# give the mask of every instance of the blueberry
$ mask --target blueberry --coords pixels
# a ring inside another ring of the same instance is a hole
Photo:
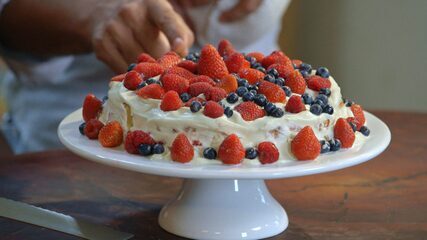
[[[255,68],[257,69],[255,70],[261,71],[259,72],[265,73],[266,71],[264,67],[260,66]]]
[[[318,104],[314,104],[310,106],[310,112],[314,114],[315,115],[320,115],[322,112],[322,107]]]
[[[276,85],[280,86],[284,86],[285,82],[285,79],[281,77],[277,77],[279,78],[276,78],[275,83]]]
[[[226,99],[228,103],[232,104],[237,102],[239,97],[236,93],[233,92],[229,94]]]
[[[242,87],[238,87],[236,91],[237,95],[241,97],[246,93],[248,92],[248,89],[246,87],[240,86]]]
[[[242,99],[244,101],[253,101],[255,95],[251,92],[245,92],[247,93],[243,94]]]
[[[84,131],[86,124],[84,121],[83,123],[79,125],[79,131],[81,135],[85,135]]]
[[[187,102],[191,97],[188,93],[182,93],[180,96],[180,97],[183,102]]]
[[[217,153],[215,149],[211,147],[207,147],[209,148],[205,148],[203,152],[203,156],[207,159],[216,159],[217,155]]]
[[[313,103],[313,99],[312,98],[309,94],[305,93],[301,96],[302,98],[304,103],[308,105],[311,105]]]
[[[316,71],[316,75],[320,76],[324,78],[329,78],[330,74],[328,69],[325,67],[319,67]]]
[[[335,112],[334,111],[333,107],[328,104],[323,107],[323,112],[331,115]]]
[[[270,74],[266,74],[264,77],[264,81],[265,80],[269,82],[275,82],[275,77],[274,76]]]
[[[341,148],[341,144],[340,140],[336,139],[333,139],[329,141],[330,149],[330,151],[337,151]]]
[[[312,103],[314,104],[316,104],[320,105],[322,109],[323,109],[323,108],[326,104],[321,100],[316,98],[314,102]]]
[[[272,117],[279,118],[283,116],[284,114],[284,110],[280,108],[274,108],[276,109],[272,110],[271,115]]]
[[[152,153],[155,154],[159,154],[163,153],[165,149],[163,145],[164,144],[156,143],[158,144],[154,144],[152,148]]]
[[[103,97],[102,100],[102,104],[104,104],[108,99],[108,95],[107,95]]]
[[[278,72],[275,68],[270,68],[272,69],[267,70],[267,74],[269,74],[275,77],[275,78],[278,77],[279,73]]]
[[[197,52],[192,53],[194,54],[194,57],[199,58],[200,58],[200,54],[201,53]]]
[[[328,102],[328,97],[327,96],[323,94],[319,94],[316,98],[316,100],[320,99],[323,103],[327,104]]]
[[[137,89],[140,89],[148,85],[147,84],[146,82],[141,82],[137,87]]]
[[[254,102],[258,105],[262,107],[266,105],[267,101],[266,97],[264,96],[266,95],[260,94],[256,94],[254,98]]]
[[[127,70],[128,72],[134,69],[137,64],[136,63],[132,63],[128,66]]]
[[[245,56],[245,60],[246,58],[247,62],[248,60],[251,65],[257,63],[257,62],[256,58],[249,56]]]
[[[290,97],[292,93],[291,89],[287,86],[283,86],[282,88],[284,91],[287,97]]]
[[[268,114],[270,115],[276,107],[273,103],[270,102],[266,104],[264,108],[264,109],[267,113]]]
[[[346,99],[343,100],[345,104],[347,107],[351,107],[354,103],[353,101]]]
[[[262,66],[260,63],[256,62],[252,64],[251,63],[251,68],[258,69],[256,68],[261,68]]]
[[[355,123],[353,122],[349,122],[349,124],[351,127],[354,133],[355,132],[357,131],[357,127]]]
[[[305,71],[301,70],[300,71],[300,72],[304,79],[307,79],[309,77],[309,73]]]
[[[294,69],[298,69],[297,65],[294,63],[292,63],[292,65]]]
[[[190,110],[194,113],[198,112],[202,107],[202,104],[198,101],[193,101],[190,106]]]
[[[238,79],[238,86],[241,87],[248,87],[249,85],[248,81],[245,79]]]
[[[233,114],[233,110],[229,107],[225,107],[224,112],[224,113],[229,119]]]
[[[300,68],[299,66],[300,71],[304,71],[308,73],[308,74],[311,73],[312,70],[312,66],[309,64],[305,63],[301,63]]]
[[[146,82],[148,85],[153,84],[159,84],[159,81],[154,78],[150,78],[146,80]]]
[[[369,136],[370,135],[370,131],[368,127],[364,126],[363,126],[358,130],[365,136]]]
[[[138,151],[141,155],[146,156],[151,155],[153,153],[152,150],[152,145],[148,144],[140,144],[138,147]]]
[[[329,142],[325,141],[326,140],[322,140],[320,141],[321,149],[321,153],[326,153],[330,151],[330,146]]]
[[[254,85],[250,85],[247,87],[249,91],[255,90],[256,92],[258,90],[258,86]]]
[[[258,153],[256,149],[251,147],[249,148],[247,148],[245,152],[245,158],[250,159],[255,159],[257,157]]]
[[[322,94],[328,97],[330,97],[331,93],[331,90],[328,88],[321,88],[319,92],[319,94]]]

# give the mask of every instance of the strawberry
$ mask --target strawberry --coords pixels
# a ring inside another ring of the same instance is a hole
[[[164,69],[167,69],[173,66],[178,64],[181,60],[181,58],[174,52],[171,51],[166,53],[157,60],[158,63],[164,67]]]
[[[188,80],[193,78],[197,75],[195,75],[191,72],[184,68],[178,66],[174,66],[168,69],[162,74],[163,76],[169,74],[175,74],[187,79]]]
[[[298,113],[306,110],[306,109],[301,97],[297,95],[292,95],[289,99],[287,103],[286,104],[285,109],[287,112],[294,113]]]
[[[263,58],[262,63],[262,64],[264,68],[268,68],[271,65],[277,63],[285,65],[289,65],[292,66],[292,62],[291,61],[283,52],[279,51],[273,51],[271,54]]]
[[[271,142],[266,141],[258,144],[258,155],[259,161],[263,164],[268,164],[276,162],[279,158],[279,152],[276,146]]]
[[[142,98],[147,99],[147,98],[158,99],[162,99],[163,96],[165,92],[163,88],[158,84],[150,84],[140,89],[135,93]]]
[[[292,64],[295,65],[296,69],[297,67],[298,69],[303,62],[301,60],[297,59],[295,59],[291,60]]]
[[[363,110],[361,106],[357,104],[352,104],[350,108],[354,116],[354,123],[356,124],[357,130],[361,130],[360,129],[365,123],[366,122]]]
[[[212,45],[208,44],[203,47],[201,51],[201,55],[198,64],[198,73],[202,75],[206,75],[210,77],[216,79],[214,78],[219,79],[228,74],[228,71],[226,66],[223,60],[216,49],[215,49]]]
[[[255,84],[255,83],[260,81],[263,80],[263,79],[265,75],[264,73],[255,69],[249,68],[242,68],[244,69],[240,69],[239,74],[238,72],[239,77],[246,79],[249,83],[250,84]]]
[[[91,120],[87,121],[84,130],[84,134],[90,139],[97,139],[98,137],[99,132],[102,128],[105,125],[97,119],[89,119]]]
[[[137,58],[137,63],[146,62],[155,63],[156,61],[155,59],[148,54],[146,53],[141,53]]]
[[[177,66],[185,69],[191,72],[192,73],[197,73],[197,63],[194,62],[189,60],[185,60],[183,61],[179,62]]]
[[[188,93],[191,95],[189,96],[195,97],[199,95],[208,91],[208,90],[213,87],[208,83],[204,82],[197,82],[199,83],[195,83],[189,86],[188,91]]]
[[[184,133],[181,133],[177,135],[177,136],[174,140],[171,147],[170,152],[171,150],[171,156],[172,160],[177,162],[184,163],[190,162],[193,159],[194,155],[194,149],[192,145]]]
[[[269,101],[274,103],[279,102],[284,103],[286,100],[286,94],[282,88],[275,84],[267,81],[261,81],[258,87],[258,93],[263,94],[265,95],[268,100]]]
[[[207,101],[205,106],[204,109],[203,114],[208,117],[213,118],[218,118],[224,115],[224,110],[222,106],[216,102],[214,101]]]
[[[329,79],[320,77],[321,76],[313,75],[315,76],[310,76],[308,80],[307,81],[308,88],[309,88],[316,91],[320,91],[321,88],[329,88],[331,87],[331,83]]]
[[[245,150],[239,139],[237,135],[233,134],[231,134],[225,138],[219,147],[218,152],[218,158],[225,164],[240,164],[244,158],[245,156]]]
[[[190,85],[198,82],[204,82],[208,83],[212,86],[215,86],[216,84],[216,82],[209,77],[204,75],[200,75],[190,79]]]
[[[349,123],[343,118],[339,118],[336,122],[334,128],[334,137],[342,142],[341,143],[342,148],[351,148],[355,140],[355,135]]]
[[[211,100],[217,102],[218,102],[225,98],[227,95],[226,91],[224,89],[216,87],[213,87],[209,89],[204,93],[206,100]]]
[[[229,74],[220,79],[218,83],[217,82],[217,87],[219,87],[225,90],[227,92],[225,93],[230,93],[236,91],[236,90],[238,86],[237,80],[236,76],[232,75],[233,74]]]
[[[164,111],[173,111],[177,110],[183,106],[183,103],[178,94],[176,91],[171,90],[167,92],[164,95],[160,105],[160,109]]]
[[[227,40],[223,39],[219,42],[218,47],[218,51],[220,55],[220,56],[224,57],[226,56],[230,56],[234,53],[236,52],[232,44]]]
[[[132,70],[128,72],[127,72],[124,79],[123,85],[129,90],[135,90],[137,89],[139,84],[142,83],[143,79],[140,73],[137,72],[133,70]]]
[[[247,56],[252,57],[254,57],[257,61],[258,62],[262,62],[263,57],[264,59],[264,54],[260,52],[250,52],[252,53],[248,53]]]
[[[291,151],[295,157],[299,160],[313,160],[319,155],[321,150],[321,146],[311,127],[310,126],[306,126],[298,132],[298,133],[292,141],[291,144]]]
[[[138,63],[133,70],[134,70],[142,74],[144,79],[145,80],[159,75],[163,73],[164,69],[165,68],[161,65],[157,63],[145,62],[141,62],[143,63]]]
[[[240,69],[246,68],[250,68],[250,64],[241,53],[236,52],[224,59],[225,65],[226,63],[227,68],[230,73],[237,73],[241,70]]]
[[[124,74],[115,75],[117,76],[112,77],[110,81],[121,82],[124,80],[126,73],[122,73]]]
[[[119,146],[123,141],[123,130],[119,122],[117,121],[113,121],[108,123],[99,131],[98,139],[102,146],[110,148]]]
[[[299,71],[293,71],[293,73],[289,75],[287,79],[286,80],[285,85],[289,87],[293,93],[296,93],[302,95],[305,91],[306,87],[306,83],[305,80]]]
[[[147,133],[141,130],[137,130],[133,131],[129,131],[126,136],[125,141],[125,150],[129,153],[133,154],[137,154],[139,152],[138,149],[139,145],[143,144],[147,144],[152,145],[156,143],[152,137]]]
[[[186,79],[178,75],[174,74],[165,74],[161,79],[162,84],[165,91],[169,91],[171,90],[175,91],[179,94],[181,94],[188,91],[189,83],[190,82]]]
[[[203,105],[206,101],[205,99],[198,97],[192,97],[192,98],[188,100],[185,104],[185,107],[190,107],[192,102],[194,101],[198,101],[199,102]]]
[[[276,69],[279,74],[279,78],[280,77],[287,79],[295,71],[292,65],[277,64],[273,64],[268,67],[267,71],[273,68]]]
[[[253,102],[248,102],[243,102],[236,106],[234,109],[235,110],[241,114],[242,118],[246,121],[252,121],[256,119],[261,118],[265,116],[265,111],[256,104]]]
[[[98,99],[95,95],[91,94],[88,94],[85,98],[83,103],[83,107],[82,112],[83,118],[85,122],[89,121],[91,119],[96,119],[101,112],[102,108],[102,101]]]

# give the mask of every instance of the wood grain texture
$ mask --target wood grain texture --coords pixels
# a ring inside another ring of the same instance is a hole
[[[287,231],[271,239],[347,239],[351,240],[414,239],[427,239],[427,233],[427,127],[427,114],[380,112],[373,112],[390,126],[392,134],[391,146],[377,158],[361,165],[330,173],[288,179],[272,180],[267,182],[272,194],[286,208],[290,221],[290,225]],[[61,150],[5,158],[0,164],[0,196],[24,202],[110,226],[117,229],[135,234],[135,239],[181,239],[162,230],[157,223],[157,216],[161,207],[178,192],[181,183],[180,179],[152,176],[104,166],[82,159],[66,151]],[[0,239],[78,239],[71,236],[34,226],[0,218]]]

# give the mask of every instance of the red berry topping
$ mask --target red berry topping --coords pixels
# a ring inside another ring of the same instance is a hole
[[[203,114],[208,117],[213,118],[218,118],[224,115],[224,110],[222,106],[216,102],[214,101],[207,101],[205,106],[204,109]]]
[[[294,113],[298,113],[306,110],[306,109],[301,97],[297,95],[292,95],[289,99],[285,107],[285,109],[287,112]]]
[[[163,88],[158,84],[150,84],[140,89],[135,93],[142,98],[147,99],[147,98],[158,99],[162,99],[165,92]]]
[[[273,64],[268,67],[267,71],[273,68],[276,69],[279,74],[279,78],[280,77],[287,79],[288,79],[290,75],[294,73],[295,70],[292,65],[277,64]]]
[[[298,69],[300,66],[303,62],[301,60],[297,59],[293,59],[292,61],[293,65],[295,65]]]
[[[197,63],[194,62],[189,60],[184,60],[184,61],[179,62],[177,66],[185,69],[191,72],[192,73],[196,73],[197,71]]]
[[[286,65],[290,65],[292,66],[291,60],[282,52],[280,51],[273,51],[271,54],[263,58],[262,63],[262,64],[264,68],[268,68],[271,65],[276,63]]]
[[[89,121],[91,119],[96,119],[101,112],[102,108],[102,101],[98,99],[95,95],[91,94],[88,94],[85,98],[83,103],[83,107],[82,112],[83,118],[85,122]]]
[[[89,119],[91,120],[87,121],[84,129],[84,134],[90,139],[97,139],[98,137],[99,132],[102,128],[104,125],[103,123],[96,119]]]
[[[219,147],[218,154],[218,158],[225,164],[240,164],[244,158],[245,156],[245,150],[239,139],[237,135],[233,134],[231,134],[225,138]]]
[[[204,82],[208,83],[212,86],[215,86],[216,85],[215,81],[210,78],[210,77],[204,75],[200,75],[190,79],[190,85],[198,82]]]
[[[225,65],[226,63],[227,68],[230,73],[238,73],[241,69],[246,68],[250,68],[250,64],[241,53],[236,52],[229,56],[224,59]]]
[[[141,62],[143,63],[138,63],[133,70],[134,70],[142,74],[144,79],[145,80],[149,78],[157,76],[163,73],[164,69],[165,68],[161,65],[157,63],[145,62]]]
[[[265,75],[264,73],[255,69],[249,68],[241,68],[238,74],[239,75],[241,79],[242,78],[246,79],[249,83],[250,84],[255,84],[255,83],[260,81],[263,80],[263,79]]]
[[[243,102],[236,106],[234,110],[235,110],[241,114],[242,118],[246,121],[252,121],[256,119],[261,118],[265,116],[265,111],[256,104],[253,102]]]
[[[184,163],[190,162],[193,159],[194,155],[194,150],[192,145],[184,133],[179,133],[181,134],[178,134],[174,141],[173,141],[171,149],[171,156],[172,160],[177,162]]]
[[[164,111],[173,111],[177,110],[183,106],[183,103],[178,94],[176,91],[171,90],[171,91],[166,92],[165,95],[164,95],[160,105],[160,109]]]
[[[188,80],[193,78],[197,75],[195,75],[191,72],[184,68],[178,66],[174,66],[166,70],[163,74],[163,76],[169,74],[175,74],[182,77],[187,79]]]
[[[136,90],[139,84],[142,83],[143,79],[140,73],[137,72],[133,70],[132,70],[128,72],[127,72],[125,76],[123,84],[129,90]]]
[[[110,81],[121,82],[124,80],[126,73],[122,73],[124,74],[115,75],[117,76],[112,77]]]
[[[156,61],[155,59],[148,54],[146,53],[141,53],[137,58],[137,62],[139,63],[144,62],[148,62],[155,63]]]
[[[175,91],[179,94],[181,94],[188,91],[189,86],[189,82],[187,79],[175,74],[167,74],[162,77],[161,80],[163,87],[166,92],[171,90]]]
[[[279,158],[279,152],[276,146],[271,142],[266,141],[264,142],[259,143],[258,148],[258,153],[259,161],[263,164],[268,164],[276,162]]]
[[[339,118],[335,124],[334,129],[334,137],[342,142],[341,143],[342,148],[351,148],[355,140],[355,135],[353,130],[349,123],[343,118]]]
[[[191,84],[188,89],[188,94],[189,92],[190,96],[195,97],[199,95],[208,91],[208,90],[213,87],[208,83],[204,82],[200,82],[192,84]]]
[[[218,47],[218,51],[220,55],[220,56],[224,57],[226,56],[230,56],[234,53],[236,52],[232,44],[227,40],[223,39],[219,42]]]
[[[215,79],[219,79],[228,74],[228,71],[226,66],[223,60],[213,45],[207,44],[202,48],[201,53],[201,54],[198,65],[198,73],[202,75],[206,75],[210,77]]]
[[[320,77],[320,76],[315,75],[310,77],[309,78],[307,81],[308,88],[309,88],[316,91],[320,91],[321,88],[329,88],[331,87],[331,83],[329,79]]]
[[[211,87],[213,88],[208,89],[205,93],[206,100],[211,100],[217,102],[218,102],[225,98],[227,95],[226,91],[224,89],[216,87]]]
[[[126,136],[125,141],[125,148],[127,152],[133,154],[137,154],[138,152],[138,146],[142,144],[147,144],[152,145],[156,143],[152,137],[147,133],[141,130],[136,130],[134,131],[129,131]]]
[[[161,65],[166,69],[167,69],[173,66],[178,64],[181,60],[181,59],[175,52],[169,51],[171,52],[168,52],[158,59],[157,62]]]
[[[357,104],[352,104],[351,107],[351,111],[353,112],[354,118],[354,123],[356,124],[357,130],[361,130],[360,129],[365,123],[366,122],[363,110],[361,106]]]
[[[298,133],[292,141],[291,144],[291,150],[294,156],[299,160],[314,160],[319,155],[321,150],[321,146],[312,129],[310,126],[306,126],[298,132]]]
[[[130,153],[131,154],[137,154],[138,152],[137,146],[134,145],[133,140],[133,133],[132,131],[128,131],[125,138],[124,145],[126,152]]]
[[[252,57],[254,57],[257,61],[258,62],[262,62],[263,58],[264,58],[264,54],[260,52],[250,52],[252,53],[248,53],[247,56]]]
[[[236,90],[238,86],[237,79],[234,75],[230,74],[228,74],[218,81],[217,86],[225,90],[227,92],[225,93],[230,93],[236,91]]]
[[[275,84],[267,81],[261,81],[259,85],[258,92],[258,93],[263,94],[265,95],[268,100],[269,101],[274,103],[279,102],[284,103],[286,100],[286,94],[282,88]]]
[[[111,148],[112,147],[116,147],[123,143],[123,130],[119,122],[117,121],[113,121],[108,123],[103,127],[101,129],[99,132],[98,139],[102,146]]]
[[[304,94],[306,88],[306,84],[305,80],[299,71],[292,71],[294,72],[290,74],[286,80],[285,85],[289,87],[293,93],[296,93],[301,95]]]

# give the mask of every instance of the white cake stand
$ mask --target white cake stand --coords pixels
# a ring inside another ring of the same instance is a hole
[[[259,239],[273,236],[280,233],[286,229],[289,223],[287,215],[282,206],[272,197],[264,183],[264,179],[285,178],[328,172],[352,166],[369,160],[375,157],[385,150],[391,140],[391,135],[387,126],[375,116],[367,112],[365,114],[371,133],[364,145],[350,149],[321,155],[316,161],[291,161],[286,163],[258,166],[195,165],[175,163],[171,161],[153,161],[140,156],[128,154],[121,148],[109,149],[101,147],[98,142],[90,140],[79,134],[78,127],[82,122],[81,109],[72,113],[63,120],[59,126],[58,133],[61,142],[74,153],[83,157],[103,164],[139,172],[158,175],[185,178],[184,184],[179,194],[162,208],[159,218],[159,225],[167,231],[180,236],[197,239]]]

